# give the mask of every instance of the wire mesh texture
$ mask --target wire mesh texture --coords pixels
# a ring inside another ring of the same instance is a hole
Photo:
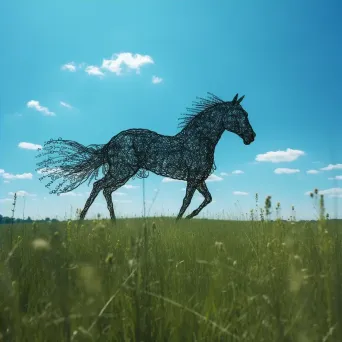
[[[50,193],[59,195],[73,190],[88,180],[88,185],[95,179],[92,190],[80,215],[80,219],[84,219],[89,208],[101,190],[106,200],[111,219],[115,221],[115,216],[112,198],[112,193],[133,177],[144,178],[148,177],[150,172],[163,176],[187,182],[186,193],[180,210],[177,219],[181,218],[189,205],[196,189],[202,194],[204,199],[200,206],[185,218],[191,218],[199,214],[202,209],[212,201],[211,195],[204,181],[216,170],[214,159],[215,148],[222,135],[226,130],[238,135],[247,146],[254,141],[256,135],[248,119],[248,113],[240,106],[244,96],[240,97],[236,94],[232,101],[224,101],[212,93],[208,93],[208,98],[198,98],[180,119],[180,132],[173,136],[162,135],[147,129],[130,129],[123,131],[112,137],[108,143],[85,146],[77,142],[60,138],[46,141],[36,158],[45,158],[37,164],[37,168],[43,175],[39,180],[50,179],[46,187],[51,189]],[[101,173],[102,178],[98,179]]]

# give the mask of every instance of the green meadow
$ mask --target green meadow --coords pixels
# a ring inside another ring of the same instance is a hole
[[[252,217],[247,221],[233,221],[198,219],[175,222],[173,218],[120,219],[115,227],[107,220],[10,224],[0,225],[0,341],[140,341],[286,341],[313,342],[342,341],[342,222],[322,217],[316,221],[257,220]]]

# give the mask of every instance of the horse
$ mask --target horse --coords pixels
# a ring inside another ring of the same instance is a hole
[[[236,94],[232,101],[224,101],[212,93],[208,93],[208,98],[198,98],[181,118],[180,132],[172,136],[162,135],[147,129],[130,129],[122,131],[111,138],[107,144],[85,146],[73,141],[60,139],[47,141],[37,158],[48,156],[48,158],[38,163],[36,170],[43,174],[40,181],[48,177],[52,180],[45,186],[49,188],[58,179],[63,180],[50,193],[59,195],[73,190],[89,179],[88,185],[95,178],[92,190],[78,219],[84,220],[88,210],[99,193],[103,191],[110,217],[115,223],[116,219],[112,199],[112,193],[124,185],[127,181],[135,176],[141,178],[148,177],[149,172],[166,177],[187,182],[186,191],[184,199],[176,220],[181,218],[188,207],[196,190],[202,194],[204,199],[200,206],[185,217],[189,220],[199,214],[202,209],[213,200],[205,182],[216,168],[214,157],[215,148],[225,130],[240,136],[246,146],[250,144],[255,140],[256,135],[248,119],[248,113],[240,106],[244,96],[240,97]],[[98,174],[102,167],[103,178],[97,180]]]

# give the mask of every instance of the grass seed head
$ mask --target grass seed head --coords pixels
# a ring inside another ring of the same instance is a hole
[[[50,250],[50,246],[49,242],[43,239],[39,238],[37,239],[35,239],[32,243],[33,248],[36,250],[46,250],[44,251]]]

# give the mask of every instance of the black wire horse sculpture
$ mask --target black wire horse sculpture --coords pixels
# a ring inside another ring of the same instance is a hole
[[[145,129],[131,129],[123,131],[116,135],[106,144],[85,146],[73,141],[60,139],[46,142],[42,151],[37,157],[48,157],[37,164],[39,170],[43,175],[40,180],[48,177],[52,180],[45,186],[49,188],[57,179],[62,181],[50,192],[59,195],[73,190],[89,179],[89,183],[95,179],[92,190],[80,215],[82,221],[85,217],[88,210],[101,190],[106,200],[111,219],[116,221],[112,199],[112,193],[123,185],[132,177],[144,178],[148,176],[149,171],[159,175],[187,182],[186,193],[177,220],[181,218],[189,205],[196,189],[204,196],[204,200],[199,207],[189,214],[186,218],[191,218],[199,214],[202,209],[212,201],[211,195],[204,181],[215,171],[214,154],[215,148],[225,130],[235,133],[243,139],[244,144],[248,145],[254,141],[256,135],[249,121],[247,112],[242,108],[241,103],[244,97],[238,98],[238,94],[230,101],[224,101],[209,92],[207,99],[199,98],[183,117],[179,126],[183,129],[175,136],[167,136]],[[104,177],[96,181],[101,167]]]

